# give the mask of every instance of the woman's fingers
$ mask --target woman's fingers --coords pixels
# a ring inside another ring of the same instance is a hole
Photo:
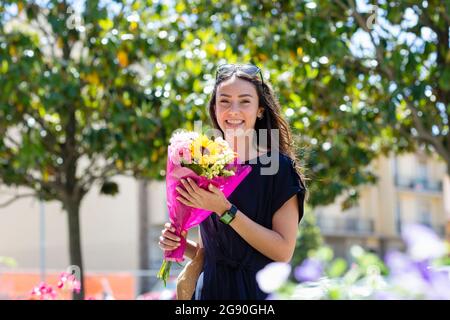
[[[171,223],[170,222],[166,222],[168,223],[165,223],[164,227],[167,229],[171,229],[175,227],[172,227]]]
[[[169,239],[162,236],[160,236],[159,245],[163,250],[173,250],[179,247],[180,243],[180,242],[173,241]]]
[[[181,188],[180,187],[176,187],[176,189],[178,192],[180,194],[185,198],[190,201],[192,201],[193,200],[190,194]]]
[[[174,233],[176,230],[174,226],[169,222],[168,222],[164,224],[165,228],[161,231],[161,235],[158,242],[159,246],[162,250],[169,251],[173,250],[179,247],[181,239],[181,238]]]
[[[178,248],[178,246],[176,247],[172,246],[168,246],[160,242],[159,241],[159,246],[162,250],[166,251],[170,251],[174,250]]]
[[[198,187],[194,180],[193,180],[190,178],[187,179],[189,185],[193,190],[195,193],[200,195],[202,190],[200,187]]]
[[[218,195],[222,194],[221,193],[221,192],[217,187],[212,184],[209,184],[208,188],[209,190],[210,191]]]
[[[186,179],[181,179],[181,181],[184,187],[189,194],[194,195],[195,195],[195,191],[194,190],[190,184],[190,183],[185,180]]]
[[[163,231],[162,229],[162,233],[161,231],[163,237],[170,239],[170,240],[179,241],[180,239],[177,235],[172,232],[167,230],[168,229],[164,229]]]
[[[165,245],[168,246],[176,247],[180,245],[180,243],[179,241],[175,241],[163,236],[160,236],[160,242]]]
[[[196,207],[194,206],[196,205],[191,202],[187,200],[182,197],[176,197],[177,200],[186,205],[192,207]]]

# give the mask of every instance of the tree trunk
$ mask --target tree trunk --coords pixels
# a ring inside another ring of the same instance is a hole
[[[149,232],[148,227],[149,227],[148,218],[148,195],[147,191],[148,183],[146,180],[140,180],[138,185],[139,187],[139,219],[138,223],[139,235],[138,241],[139,251],[139,269],[143,271],[147,271],[150,269],[150,265],[148,233]],[[139,294],[147,292],[150,290],[150,279],[149,275],[145,274],[139,278]]]
[[[79,268],[80,273],[77,277],[79,276],[79,280],[81,284],[81,291],[77,294],[75,291],[73,294],[73,300],[84,300],[85,291],[84,280],[84,272],[82,258],[81,238],[80,217],[80,202],[73,202],[67,205],[68,220],[69,240],[70,260],[70,264],[76,268]]]
[[[448,241],[450,241],[450,166],[448,170],[447,169],[447,173],[443,178],[443,204],[445,215],[446,220],[445,231],[445,236]]]

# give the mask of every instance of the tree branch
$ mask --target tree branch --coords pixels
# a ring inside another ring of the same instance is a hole
[[[61,154],[59,150],[56,148],[59,144],[56,137],[47,126],[44,121],[41,117],[33,113],[30,113],[29,116],[31,117],[38,123],[42,131],[43,129],[46,133],[46,137],[42,137],[42,141],[47,150],[56,154],[59,155]],[[28,124],[25,119],[22,120],[23,124],[28,128]]]
[[[116,173],[111,171],[116,168],[115,161],[114,161],[110,163],[105,165],[102,169],[100,173],[101,174],[96,175],[93,171],[92,174],[86,175],[88,179],[85,179],[85,181],[80,182],[81,187],[86,190],[89,190],[91,185],[97,180],[103,180],[107,178],[112,173]]]
[[[419,116],[417,108],[409,101],[406,101],[408,107],[411,111],[414,124],[419,135],[417,138],[425,141],[429,142],[444,159],[448,163],[450,163],[450,153],[446,150],[438,136],[432,135],[425,127],[420,116]]]
[[[17,195],[6,201],[7,202],[0,203],[0,208],[2,208],[6,207],[16,201],[22,198],[28,197],[32,197],[36,196],[36,193],[30,193],[28,194],[23,194]]]
[[[380,73],[386,76],[388,80],[396,82],[395,75],[391,69],[385,67],[383,63],[384,49],[376,43],[375,38],[372,32],[368,27],[363,17],[357,12],[355,4],[353,0],[349,0],[350,7],[346,6],[341,0],[335,0],[338,5],[344,10],[349,10],[361,29],[368,33],[376,53],[377,67]],[[444,146],[439,137],[432,135],[425,127],[420,116],[419,117],[417,108],[409,101],[405,99],[408,109],[410,109],[415,126],[419,136],[414,138],[425,141],[431,144],[449,165],[450,163],[450,153]],[[445,40],[444,42],[445,46],[448,46],[448,26],[444,35],[433,28],[432,29]],[[421,17],[433,27],[437,27],[425,13]],[[441,54],[438,45],[438,58]],[[450,133],[447,136],[450,142]]]

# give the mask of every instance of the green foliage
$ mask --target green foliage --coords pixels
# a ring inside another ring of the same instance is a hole
[[[109,181],[105,181],[102,186],[100,190],[101,195],[102,194],[115,196],[119,191],[119,187],[117,183]]]
[[[312,212],[308,210],[300,223],[299,229],[296,242],[296,246],[293,257],[290,263],[294,266],[300,265],[311,253],[319,249],[323,244],[323,239],[321,235],[319,227],[316,225],[316,221],[315,217]]]
[[[2,265],[8,267],[16,267],[17,265],[17,261],[14,259],[10,257],[0,256],[0,265]]]
[[[16,5],[32,21],[43,8],[34,2],[8,1],[1,15],[2,26],[0,56],[0,76],[3,86],[0,95],[0,115],[3,134],[7,127],[21,125],[22,136],[28,136],[30,143],[15,150],[0,144],[4,183],[32,185],[38,192],[43,192],[42,183],[27,181],[12,172],[35,171],[37,175],[47,175],[50,181],[58,179],[58,172],[65,155],[65,129],[69,123],[68,103],[76,111],[75,142],[77,156],[86,155],[92,162],[101,157],[111,160],[106,179],[120,172],[150,178],[163,179],[167,139],[175,128],[192,129],[193,120],[208,120],[206,105],[217,63],[250,61],[262,66],[264,76],[273,84],[285,114],[294,129],[301,162],[310,181],[310,205],[327,205],[345,190],[377,180],[367,165],[381,153],[413,150],[418,142],[429,146],[446,159],[448,123],[448,46],[445,36],[449,12],[443,3],[429,3],[426,10],[420,2],[408,1],[379,5],[379,24],[388,22],[417,37],[416,46],[409,45],[391,33],[367,28],[369,13],[360,8],[352,11],[351,2],[255,1],[204,2],[198,1],[178,1],[173,9],[169,5],[136,1],[132,4],[116,1],[108,8],[90,0],[81,15],[83,28],[66,28],[71,18],[66,6],[56,1],[48,1],[46,18],[55,37],[55,52],[47,52],[39,40],[47,37],[38,29],[29,28],[24,24],[12,24],[8,10]],[[370,32],[378,51],[354,49],[354,35]],[[418,17],[417,25],[408,27],[404,17],[411,9]],[[343,204],[348,208],[355,203],[359,194],[355,190]],[[437,36],[436,41],[423,37],[423,28],[429,28]],[[83,54],[76,56],[76,45],[81,46]],[[438,58],[430,64],[433,54]]]

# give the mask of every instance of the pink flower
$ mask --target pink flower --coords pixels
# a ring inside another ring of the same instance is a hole
[[[179,145],[169,147],[169,153],[172,160],[174,164],[178,165],[182,163],[191,163],[192,159],[190,148],[190,142],[188,146],[186,146],[180,143]]]
[[[30,294],[30,299],[33,300],[55,300],[57,295],[57,294],[53,288],[53,287],[44,283],[39,284],[41,285],[34,287]]]
[[[81,282],[76,279],[75,275],[65,272],[63,272],[60,276],[60,278],[58,284],[58,288],[64,290],[69,290],[73,292],[74,291],[77,293],[79,293],[81,289]]]
[[[192,141],[198,137],[198,133],[194,132],[188,132],[182,131],[180,132],[174,133],[170,140],[170,143],[168,151],[173,163],[177,165],[181,164],[182,162],[187,163],[192,163],[191,149],[190,151]]]

